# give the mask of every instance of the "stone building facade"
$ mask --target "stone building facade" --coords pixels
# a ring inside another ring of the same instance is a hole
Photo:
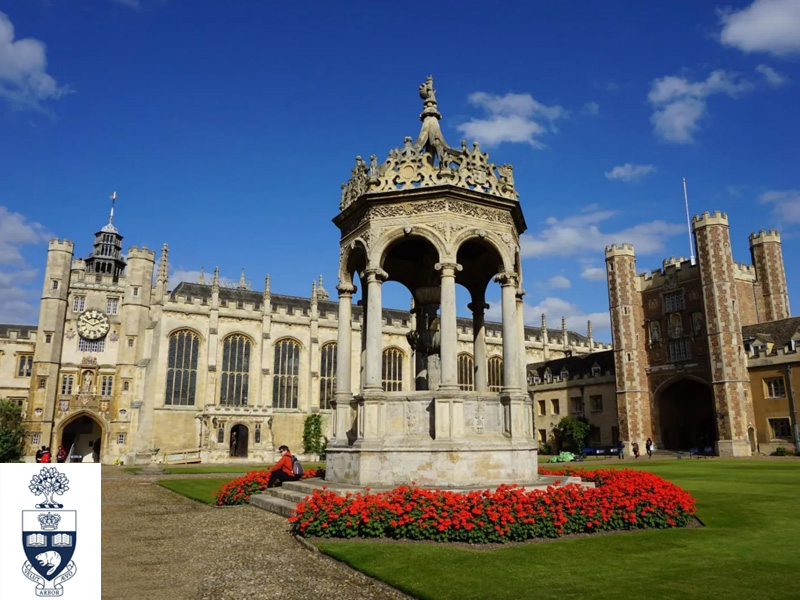
[[[614,381],[606,383],[616,391],[616,424],[601,423],[602,415],[585,414],[592,426],[601,428],[600,441],[604,444],[622,440],[630,451],[631,442],[652,439],[659,449],[687,450],[691,448],[708,449],[722,456],[747,456],[758,450],[769,452],[776,444],[786,444],[786,435],[797,423],[791,413],[790,377],[775,370],[796,360],[796,320],[791,318],[779,233],[772,230],[750,235],[752,265],[735,262],[731,255],[728,218],[723,212],[705,213],[694,218],[692,224],[698,260],[666,259],[662,269],[642,274],[636,272],[634,247],[625,243],[606,248],[606,263],[614,361]],[[559,369],[552,361],[529,372],[529,387],[535,398],[546,389],[541,376],[542,368]],[[564,381],[548,384],[565,395],[573,385],[571,373],[568,386]]]
[[[791,450],[800,451],[800,431],[798,427],[797,406],[800,390],[800,317],[792,317],[780,320],[765,322],[742,327],[752,391],[758,448],[761,453],[771,454],[781,447]]]
[[[95,235],[94,247],[88,259],[76,257],[73,242],[53,239],[49,244],[38,326],[0,325],[0,395],[23,403],[29,460],[38,446],[64,444],[76,456],[98,453],[102,462],[135,462],[196,460],[215,462],[230,460],[236,438],[235,460],[258,462],[274,460],[274,448],[283,443],[301,450],[304,417],[321,412],[329,438],[331,406],[336,387],[339,305],[331,301],[321,279],[312,283],[309,298],[272,294],[268,275],[263,290],[254,291],[242,276],[235,286],[222,285],[217,271],[206,281],[169,283],[168,249],[165,244],[158,256],[147,248],[129,247],[126,260],[122,258],[122,237],[111,221]],[[412,390],[416,367],[408,337],[414,317],[406,310],[382,309],[381,330],[381,384],[396,390]],[[588,338],[573,332],[525,327],[525,360],[590,351]],[[502,368],[502,326],[498,323],[485,323],[488,384],[499,390]],[[472,358],[473,320],[459,318],[456,323],[459,354],[459,386],[475,386],[468,364]],[[358,341],[364,318],[361,304],[353,305],[350,317],[352,381],[361,381],[362,352]]]

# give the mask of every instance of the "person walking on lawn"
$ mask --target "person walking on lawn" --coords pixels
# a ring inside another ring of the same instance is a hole
[[[287,445],[281,445],[279,449],[281,457],[278,461],[272,468],[269,473],[268,488],[281,486],[283,482],[290,481],[296,481],[299,479],[294,475],[293,464],[293,457]]]

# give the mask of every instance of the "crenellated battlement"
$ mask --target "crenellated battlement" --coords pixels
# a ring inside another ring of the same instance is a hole
[[[717,210],[713,212],[713,214],[706,211],[699,215],[695,215],[692,220],[692,224],[693,230],[713,225],[728,225],[728,214]]]
[[[638,289],[642,291],[649,289],[657,288],[665,285],[668,280],[681,283],[699,276],[699,271],[696,264],[692,264],[691,260],[684,257],[671,257],[662,261],[662,269],[657,269],[637,275]]]
[[[682,256],[677,258],[673,256],[662,261],[662,267],[664,272],[671,272],[681,268],[684,263],[689,263],[689,266],[691,266],[691,261],[685,257]]]
[[[733,266],[735,279],[750,281],[755,281],[757,278],[756,268],[752,265],[746,263],[734,261]]]
[[[155,263],[155,251],[150,250],[145,246],[139,248],[134,246],[129,248],[128,253],[128,260],[135,259],[140,259],[149,261]]]
[[[780,233],[774,229],[770,229],[766,231],[762,229],[757,233],[751,233],[749,237],[750,247],[760,245],[766,243],[780,243],[781,241]]]
[[[86,271],[86,261],[82,258],[76,258],[72,260],[71,269],[74,271]]]
[[[606,246],[605,251],[606,260],[619,256],[628,256],[635,257],[634,244],[622,243],[620,244],[613,244]]]
[[[74,250],[74,243],[66,238],[62,240],[57,238],[54,238],[49,241],[48,251],[62,251],[67,252],[71,254]]]

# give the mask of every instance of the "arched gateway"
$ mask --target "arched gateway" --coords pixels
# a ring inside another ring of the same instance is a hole
[[[67,454],[67,462],[100,462],[103,451],[103,427],[93,414],[86,412],[81,412],[65,422],[60,428],[59,443],[65,447]]]
[[[718,436],[712,391],[708,384],[694,379],[681,378],[656,391],[657,422],[660,436],[660,446],[668,450],[688,450],[696,447],[700,452],[707,452],[706,448],[711,448],[710,452],[715,452]]]
[[[341,230],[339,280],[339,326],[333,439],[327,449],[327,480],[365,485],[394,485],[414,481],[421,484],[452,485],[533,482],[537,475],[531,400],[523,390],[524,368],[521,269],[519,258],[519,237],[526,227],[514,187],[512,166],[492,164],[476,143],[469,149],[464,141],[459,149],[449,148],[442,135],[431,77],[419,88],[423,104],[421,132],[414,143],[408,136],[403,147],[392,150],[381,165],[373,154],[368,164],[358,156],[349,181],[342,186],[341,211],[333,221]],[[396,280],[408,289],[413,298],[410,344],[413,350],[413,390],[386,391],[382,383],[382,283]],[[484,320],[487,286],[493,281],[500,284],[502,297],[503,367],[501,390],[489,391]],[[456,314],[456,285],[462,285],[470,293],[473,322],[474,391],[459,386]],[[356,292],[355,275],[363,287],[364,320],[360,341],[365,361],[361,382],[351,381],[352,295]]]

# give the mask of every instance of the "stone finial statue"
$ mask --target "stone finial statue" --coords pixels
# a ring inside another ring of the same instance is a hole
[[[219,291],[220,284],[219,277],[219,267],[215,267],[214,273],[212,281],[212,293],[218,293]]]
[[[435,90],[433,87],[433,79],[432,75],[429,75],[424,83],[419,86],[419,93],[424,102],[425,107],[431,105],[435,107],[437,103],[435,96]]]
[[[205,277],[204,268],[202,265],[201,268],[200,274],[198,279],[198,283],[201,284],[205,284]]]
[[[237,289],[244,290],[242,289],[247,289],[247,286],[245,278],[245,269],[243,268],[240,275],[240,279],[238,285],[237,284]]]

